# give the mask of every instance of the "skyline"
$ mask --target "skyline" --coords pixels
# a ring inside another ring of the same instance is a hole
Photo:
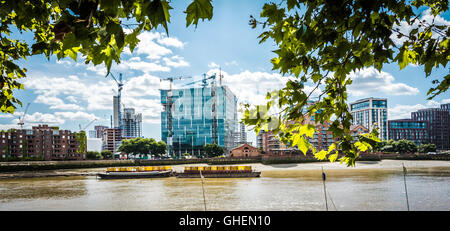
[[[276,56],[272,52],[276,47],[273,41],[268,41],[259,45],[258,35],[262,32],[259,28],[253,30],[248,24],[251,15],[258,16],[264,2],[238,1],[218,1],[213,3],[214,15],[211,21],[200,22],[198,26],[186,28],[183,10],[189,3],[173,2],[174,8],[171,12],[171,22],[168,26],[170,36],[161,28],[151,32],[144,32],[139,37],[141,41],[133,53],[123,52],[120,64],[113,64],[111,71],[115,76],[122,72],[125,84],[122,93],[122,101],[126,107],[134,107],[138,113],[143,113],[143,136],[161,140],[160,113],[161,109],[159,89],[168,87],[168,82],[159,82],[161,78],[192,75],[191,79],[174,83],[175,88],[192,81],[200,80],[203,73],[218,73],[220,66],[223,76],[223,84],[229,86],[232,92],[239,98],[239,102],[262,103],[268,90],[274,90],[283,87],[289,77],[284,77],[276,71],[272,71],[270,59]],[[86,130],[92,130],[95,125],[104,125],[109,126],[112,113],[113,95],[117,95],[117,86],[111,78],[105,78],[106,70],[104,66],[85,65],[82,56],[75,62],[69,58],[57,61],[54,55],[49,61],[42,54],[18,63],[28,69],[27,77],[19,81],[24,84],[25,90],[16,91],[16,97],[22,101],[23,107],[18,107],[14,114],[0,114],[0,125],[2,129],[18,128],[17,122],[27,103],[31,103],[25,118],[24,128],[32,127],[34,121],[56,121],[52,125],[76,131],[81,123],[82,127],[95,118],[99,119]],[[388,119],[396,119],[409,118],[411,112],[424,108],[437,107],[443,103],[450,103],[450,93],[446,92],[438,96],[433,100],[427,101],[426,93],[432,86],[431,81],[444,75],[449,71],[443,68],[433,71],[430,77],[426,78],[422,67],[410,65],[401,71],[396,63],[384,65],[381,73],[371,66],[349,75],[354,81],[349,90],[348,103],[364,98],[371,97],[388,98]],[[439,20],[446,25],[450,25],[450,13],[446,12]],[[255,132],[249,132],[249,141],[255,142]],[[24,40],[31,40],[30,34],[24,33]],[[400,29],[407,31],[411,29],[404,26]],[[427,11],[424,11],[423,19],[427,18]],[[311,84],[307,88],[312,89]]]

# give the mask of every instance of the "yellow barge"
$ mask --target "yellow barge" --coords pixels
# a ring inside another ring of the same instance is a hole
[[[183,178],[198,178],[202,176],[206,178],[233,178],[256,177],[260,177],[261,172],[253,170],[251,166],[186,166],[183,173],[175,173],[176,177]]]
[[[106,172],[96,174],[102,179],[120,179],[141,178],[150,178],[169,177],[173,175],[172,167],[168,166],[144,166],[142,167],[115,167],[107,168]]]

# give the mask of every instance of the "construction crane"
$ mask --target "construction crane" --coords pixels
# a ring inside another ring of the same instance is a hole
[[[83,131],[88,127],[95,121],[98,119],[93,119],[92,121],[87,124],[83,129],[81,126],[81,124],[79,124],[80,131]]]
[[[167,125],[168,130],[167,141],[168,153],[171,157],[172,156],[173,148],[173,135],[172,116],[173,106],[172,89],[172,85],[174,80],[179,80],[183,79],[192,78],[191,76],[181,76],[177,77],[169,77],[164,79],[160,79],[160,82],[165,81],[169,81],[170,83],[170,87],[167,93],[167,102],[168,103],[164,104],[164,109],[167,114],[167,121],[168,127]]]
[[[119,79],[118,81],[112,73],[108,73],[110,74],[112,79],[117,83],[118,89],[117,100],[118,98],[118,111],[117,109],[118,117],[118,125],[119,129],[122,129],[121,109],[121,92],[123,88],[124,84],[122,81],[122,73],[119,74]],[[106,78],[108,76],[107,74]]]
[[[24,121],[23,123],[24,119],[24,118],[26,114],[29,107],[30,103],[28,103],[24,111],[24,113],[19,119],[18,125],[20,126],[20,129],[23,129]]]

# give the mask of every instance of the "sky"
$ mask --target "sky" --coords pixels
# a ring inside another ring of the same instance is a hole
[[[125,107],[133,107],[138,112],[143,114],[143,137],[161,139],[160,113],[162,109],[159,90],[168,88],[168,82],[159,80],[171,77],[187,77],[174,82],[174,88],[178,88],[185,84],[201,79],[204,73],[209,75],[221,71],[224,76],[222,84],[227,85],[238,98],[239,102],[257,104],[263,102],[267,91],[281,89],[289,78],[273,70],[270,60],[276,56],[272,51],[277,48],[274,42],[269,40],[260,44],[257,37],[262,32],[261,28],[252,29],[248,23],[251,15],[259,17],[264,1],[238,0],[217,1],[213,2],[213,17],[211,21],[200,21],[197,27],[191,25],[187,29],[184,11],[190,1],[172,1],[171,19],[168,25],[169,36],[162,27],[150,32],[144,32],[138,37],[141,41],[133,53],[126,51],[121,55],[121,64],[113,64],[111,71],[117,78],[121,72],[125,83],[122,93],[122,102]],[[38,55],[18,63],[28,69],[27,77],[21,80],[26,90],[15,91],[15,96],[23,102],[23,108],[19,107],[14,114],[0,114],[0,129],[19,128],[17,124],[27,104],[31,103],[24,120],[24,129],[44,123],[73,131],[77,131],[96,119],[86,130],[92,130],[95,125],[111,125],[113,96],[117,94],[117,84],[109,77],[105,78],[106,68],[101,65],[96,66],[84,64],[84,59],[80,56],[76,62],[69,58],[58,60],[53,55],[49,62],[44,55]],[[379,97],[388,99],[388,119],[409,118],[411,112],[422,108],[437,107],[442,103],[450,103],[450,92],[443,93],[432,100],[426,100],[428,89],[432,87],[431,80],[440,79],[449,72],[448,67],[434,70],[427,79],[422,67],[410,65],[400,71],[396,63],[385,65],[380,73],[375,68],[366,68],[350,74],[354,82],[349,88],[348,103],[367,97]],[[435,20],[442,25],[450,26],[450,13],[446,12]],[[397,27],[404,32],[410,31],[411,27],[405,24],[401,24]],[[248,137],[255,144],[255,133],[249,130]],[[32,41],[32,35],[23,33],[24,41]],[[430,19],[428,12],[424,11],[422,19]],[[311,84],[305,89],[313,89]]]

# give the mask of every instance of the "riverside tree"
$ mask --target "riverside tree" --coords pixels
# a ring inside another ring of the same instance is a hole
[[[261,27],[264,31],[259,35],[260,43],[272,38],[279,48],[274,51],[275,56],[271,61],[274,69],[285,75],[292,75],[294,79],[288,81],[284,88],[267,94],[267,105],[246,105],[244,122],[248,125],[254,125],[257,133],[261,129],[273,131],[286,144],[298,147],[304,154],[310,149],[319,160],[328,159],[335,162],[340,152],[344,155],[339,160],[350,166],[354,165],[359,151],[369,150],[379,141],[377,128],[369,134],[360,135],[355,143],[350,133],[351,117],[347,103],[347,88],[352,82],[348,74],[363,68],[373,67],[380,71],[386,63],[397,63],[401,70],[410,64],[424,67],[424,77],[429,77],[434,68],[445,68],[450,58],[449,43],[450,32],[448,26],[435,24],[434,20],[426,21],[421,19],[423,10],[428,10],[432,19],[448,10],[448,0],[383,0],[325,1],[288,0],[277,3],[265,3],[259,19],[251,16],[249,24],[254,28]],[[333,120],[329,129],[338,141],[327,150],[317,151],[308,141],[308,137],[312,138],[316,127],[304,123],[303,119],[306,114],[314,116],[317,123]],[[427,93],[429,100],[449,89],[450,74],[431,80],[434,85]],[[318,89],[320,89],[316,103],[308,105],[311,95]],[[311,82],[315,85],[311,93],[305,90],[306,82]],[[407,25],[412,29],[407,32],[401,30],[399,25]],[[275,114],[269,111],[275,107],[279,110]],[[392,40],[398,38],[397,44]]]
[[[142,155],[146,156],[151,155],[156,157],[160,157],[161,155],[165,154],[166,149],[166,145],[165,142],[161,141],[157,142],[152,138],[143,138],[137,137],[139,138],[129,139],[124,139],[118,149],[119,152],[124,152],[128,155]]]
[[[225,150],[221,147],[218,145],[214,143],[215,144],[205,144],[203,148],[204,151],[207,158],[219,156],[223,155]]]

